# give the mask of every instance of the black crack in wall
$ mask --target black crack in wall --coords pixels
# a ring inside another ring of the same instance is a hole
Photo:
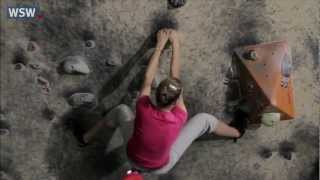
[[[299,175],[299,179],[304,180],[315,180],[319,178],[319,153],[318,155],[319,149],[319,129],[316,125],[312,124],[300,124],[296,126],[296,129],[290,138],[291,143],[292,142],[296,144],[295,145],[293,149],[289,144],[289,148],[285,148],[290,150],[294,149],[296,153],[297,158],[300,164],[304,164],[302,171],[301,169]],[[304,157],[308,157],[309,161],[304,161],[307,159]],[[299,119],[302,120],[304,119]]]
[[[319,66],[320,61],[319,54],[319,42],[317,38],[318,37],[313,37],[310,35],[308,35],[305,40],[305,42],[304,42],[307,48],[312,56],[311,59],[312,57],[313,65],[313,69],[317,69]]]
[[[279,155],[284,158],[288,160],[291,160],[292,158],[292,153],[296,152],[296,147],[295,143],[288,141],[284,140],[286,141],[282,141],[279,145]]]

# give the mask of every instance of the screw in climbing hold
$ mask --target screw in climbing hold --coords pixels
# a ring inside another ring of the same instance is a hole
[[[85,46],[88,48],[94,48],[95,46],[95,42],[92,40],[88,40],[85,42]]]
[[[254,50],[250,50],[248,51],[243,54],[243,58],[247,59],[248,60],[253,60],[253,61],[257,59],[257,54]]]

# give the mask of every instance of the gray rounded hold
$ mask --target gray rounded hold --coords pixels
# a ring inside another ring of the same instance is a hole
[[[32,41],[30,41],[27,46],[27,51],[32,52],[38,50],[36,49],[40,49],[39,48],[36,42]]]
[[[92,109],[97,106],[97,101],[94,94],[90,93],[75,93],[69,97],[69,101],[70,105],[71,105],[75,108],[83,107],[84,108]]]
[[[70,56],[66,57],[63,64],[63,68],[66,73],[74,74],[78,73],[85,74],[89,74],[90,72],[90,70],[88,66],[85,61],[85,60],[86,59],[81,56]]]
[[[23,70],[25,67],[26,66],[22,63],[18,63],[14,64],[14,69],[17,70]]]

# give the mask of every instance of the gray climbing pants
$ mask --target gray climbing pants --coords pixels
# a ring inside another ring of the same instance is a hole
[[[169,162],[164,166],[158,169],[148,169],[141,167],[138,166],[128,159],[130,163],[130,166],[139,170],[143,172],[145,172],[157,174],[164,174],[170,171],[175,165],[189,146],[193,143],[192,142],[202,135],[207,132],[212,133],[216,129],[217,125],[219,122],[213,115],[206,113],[199,113],[194,116],[189,120],[188,120],[186,124],[182,129],[179,135],[174,143],[171,148],[170,153]],[[121,106],[123,110],[122,112],[128,114],[133,114],[128,111],[129,107],[127,106],[121,105]],[[128,140],[131,135],[131,133],[129,137],[124,137],[125,140]],[[128,131],[131,132],[133,131]],[[127,135],[129,134],[124,134]]]

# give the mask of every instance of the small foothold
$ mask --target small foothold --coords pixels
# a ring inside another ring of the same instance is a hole
[[[85,46],[88,48],[94,48],[96,45],[94,41],[92,40],[88,40],[85,42]]]
[[[10,131],[7,129],[0,129],[0,135],[3,136],[9,135]]]
[[[230,79],[228,78],[224,78],[223,80],[223,84],[228,85],[230,83]]]
[[[69,101],[70,105],[71,105],[75,108],[83,107],[91,109],[95,108],[97,104],[97,101],[94,94],[90,93],[75,93],[69,97]]]
[[[268,147],[264,147],[259,150],[259,154],[262,158],[267,159],[271,157],[272,156],[272,152],[271,149],[267,148]]]
[[[30,41],[27,46],[27,51],[33,52],[34,51],[37,49],[37,46],[35,42],[31,41]]]
[[[50,85],[49,81],[44,78],[40,76],[37,76],[37,82],[42,85],[50,86]]]
[[[14,69],[17,70],[21,70],[25,68],[25,65],[21,63],[17,63],[14,65]]]
[[[111,67],[116,66],[114,67],[119,66],[123,65],[122,64],[122,61],[119,53],[113,52],[110,54],[110,58],[106,60],[106,65],[109,66],[113,66]]]
[[[169,4],[174,8],[179,8],[185,5],[186,1],[187,0],[168,0]]]
[[[55,117],[55,112],[47,107],[44,109],[43,109],[42,113],[44,118],[48,119],[49,120],[53,120]]]
[[[49,94],[50,90],[51,92],[50,84],[48,80],[40,76],[37,76],[36,80],[37,82],[41,87],[41,88],[45,94]]]
[[[260,164],[256,163],[254,165],[254,169],[258,169],[262,166]]]
[[[63,67],[64,71],[71,74],[78,73],[85,74],[89,74],[90,72],[90,70],[87,64],[86,63],[84,58],[80,56],[69,56],[64,59]]]
[[[39,70],[40,69],[40,65],[38,64],[29,64],[30,67],[35,70]]]
[[[3,135],[8,135],[10,133],[9,128],[10,130],[10,125],[6,122],[1,120],[0,123],[0,133],[1,137]]]

